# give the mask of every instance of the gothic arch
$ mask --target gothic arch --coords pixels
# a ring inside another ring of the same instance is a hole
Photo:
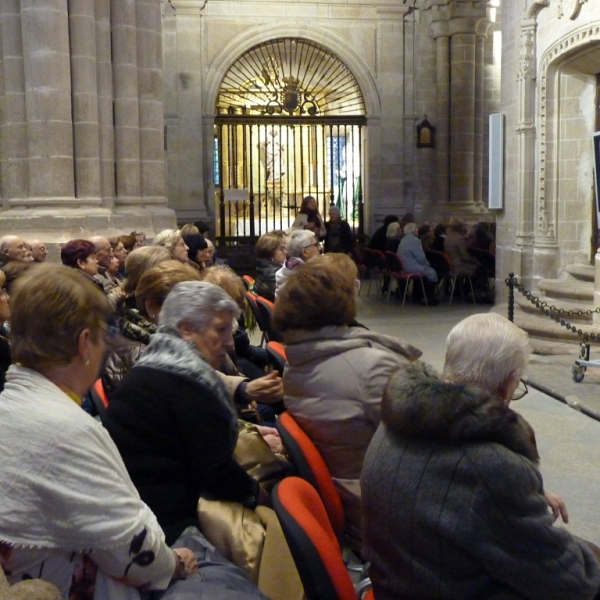
[[[351,71],[359,85],[365,104],[366,114],[369,119],[378,118],[381,111],[379,95],[371,69],[357,53],[347,40],[335,32],[318,26],[309,26],[305,24],[290,24],[286,22],[275,22],[266,26],[263,24],[252,27],[231,39],[216,55],[212,63],[208,66],[206,78],[207,85],[204,100],[205,114],[214,111],[222,80],[228,70],[234,62],[252,48],[264,42],[280,38],[292,37],[316,42],[338,57]]]

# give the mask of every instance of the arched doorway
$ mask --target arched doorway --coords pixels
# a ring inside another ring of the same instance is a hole
[[[364,99],[355,77],[339,58],[317,43],[299,38],[280,38],[255,46],[233,64],[221,83],[216,105],[214,144],[214,180],[219,210],[218,234],[221,238],[233,241],[254,238],[274,229],[288,229],[298,210],[303,197],[310,194],[316,198],[320,212],[326,218],[328,205],[335,204],[358,236],[364,233],[363,197],[365,128],[366,120]]]

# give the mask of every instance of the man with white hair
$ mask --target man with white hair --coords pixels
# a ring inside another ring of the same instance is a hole
[[[600,569],[595,555],[600,549],[552,525],[560,513],[566,521],[566,511],[559,497],[544,492],[534,434],[528,423],[508,406],[527,392],[518,390],[529,352],[527,334],[498,314],[476,314],[458,323],[447,337],[445,369],[441,378],[426,364],[406,365],[391,377],[382,401],[382,423],[372,440],[365,459],[361,481],[363,508],[363,557],[371,562],[370,575],[377,600],[432,598],[455,600],[470,598],[502,599],[591,600],[600,591]]]
[[[31,248],[32,256],[34,262],[39,263],[45,262],[47,257],[48,252],[46,244],[42,240],[38,239],[33,239],[28,241]]]
[[[7,235],[0,238],[0,263],[5,264],[12,261],[16,261],[20,262],[25,261],[26,255],[26,248],[24,240],[17,236],[13,235]]]
[[[285,284],[292,271],[305,262],[321,253],[321,246],[317,237],[312,231],[295,229],[291,233],[286,240],[286,247],[287,257],[283,265],[275,274],[276,282],[275,297],[277,297],[279,291]]]

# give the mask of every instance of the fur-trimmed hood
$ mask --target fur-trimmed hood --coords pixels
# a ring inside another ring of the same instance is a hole
[[[451,383],[442,380],[433,368],[422,363],[404,365],[391,377],[382,400],[382,420],[392,432],[405,438],[446,443],[483,442],[487,441],[498,443],[535,462],[539,461],[533,430],[529,424],[497,397],[477,386]]]

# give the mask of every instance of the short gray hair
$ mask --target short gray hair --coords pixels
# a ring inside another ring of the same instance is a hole
[[[153,240],[152,245],[166,247],[170,252],[181,237],[179,230],[167,229],[157,234]]]
[[[220,287],[210,283],[198,281],[185,281],[177,284],[168,295],[162,307],[159,317],[159,331],[163,333],[170,333],[179,336],[179,324],[184,321],[190,325],[194,331],[204,332],[217,312],[230,312],[233,319],[239,315],[240,309],[233,299]]]
[[[287,256],[290,257],[294,257],[303,259],[302,250],[309,246],[316,241],[318,241],[314,233],[308,230],[294,230],[288,238],[286,242]]]
[[[418,229],[418,226],[413,222],[409,223],[408,223],[404,226],[403,233],[405,235],[412,234],[414,230]]]
[[[521,377],[529,358],[528,334],[499,314],[492,313],[473,315],[461,321],[452,329],[447,338],[444,377],[456,383],[475,384],[494,394],[498,393],[499,389],[513,373],[516,377]]]

